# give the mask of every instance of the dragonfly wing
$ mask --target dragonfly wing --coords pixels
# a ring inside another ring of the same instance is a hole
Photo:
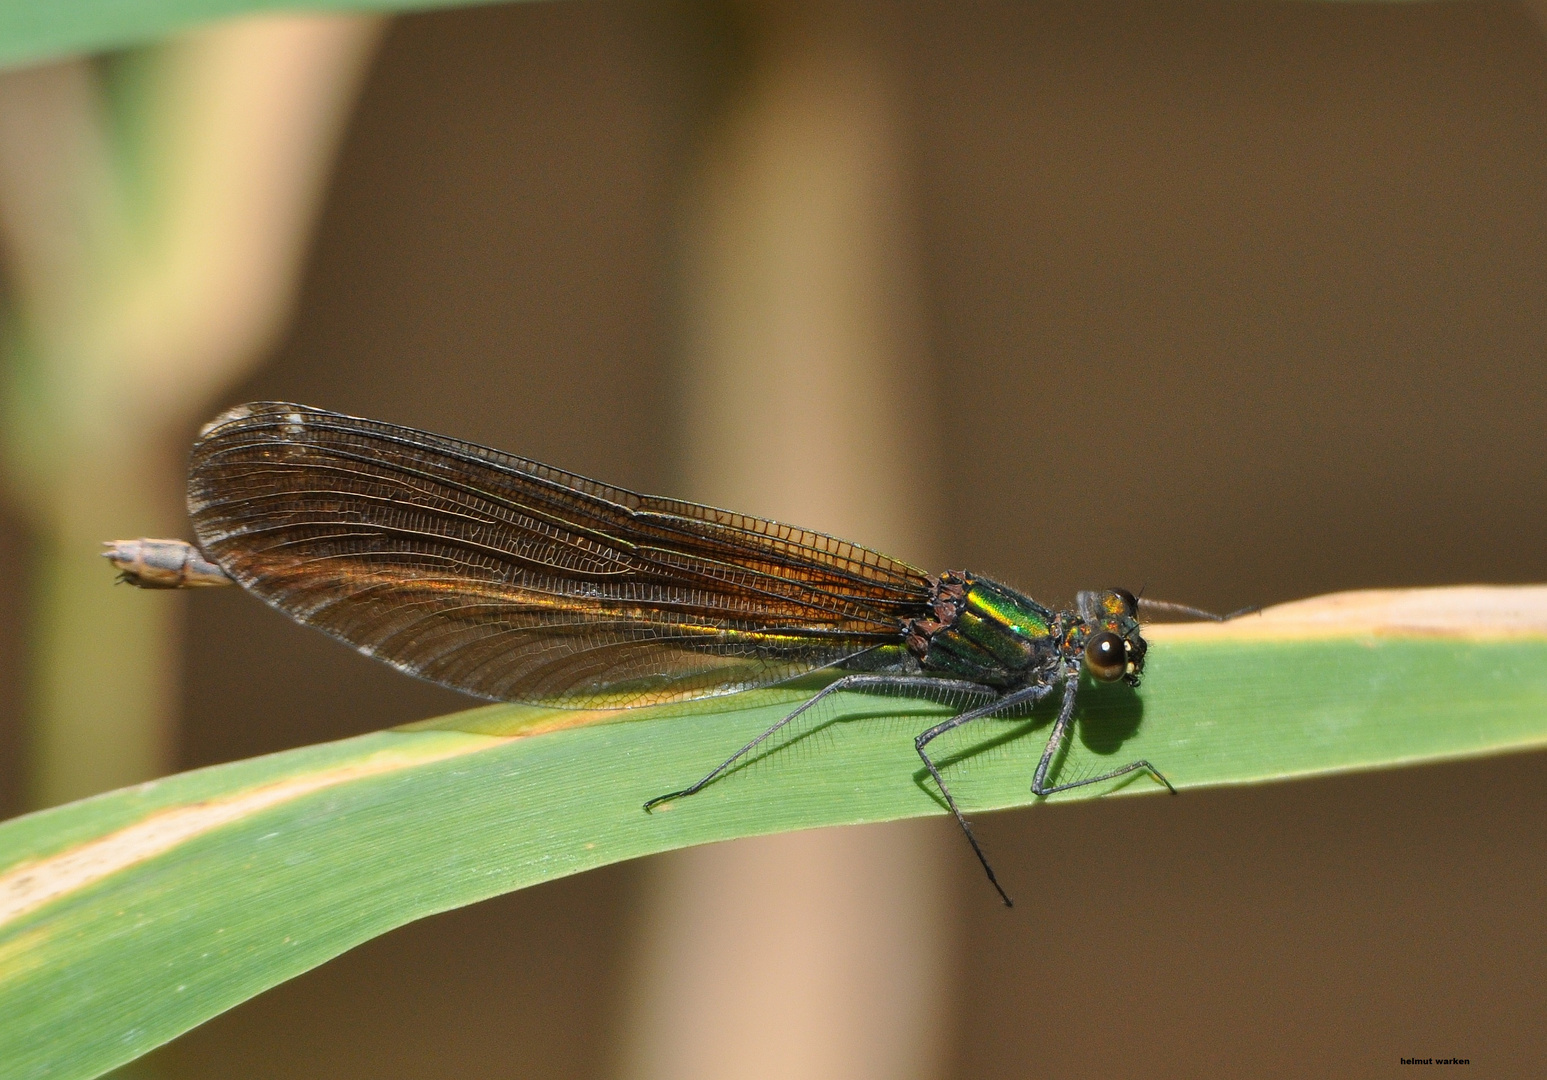
[[[642,496],[481,446],[392,425],[285,403],[256,403],[233,410],[206,427],[191,455],[188,500],[200,546],[230,576],[279,610],[414,675],[485,698],[577,707],[615,708],[709,696],[772,684],[897,640],[900,622],[926,605],[930,586],[921,571],[867,549],[820,534],[690,503]]]

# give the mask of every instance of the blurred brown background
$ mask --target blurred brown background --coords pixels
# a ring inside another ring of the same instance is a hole
[[[1524,8],[1502,4],[1394,6],[1248,3],[909,3],[848,5],[903,86],[926,309],[933,486],[918,505],[941,520],[947,563],[991,573],[1050,601],[1114,582],[1221,610],[1351,587],[1547,580],[1547,322],[1547,40]],[[947,1076],[1385,1075],[1401,1056],[1465,1055],[1490,1076],[1540,1069],[1547,921],[1547,758],[1536,755],[1307,783],[985,816],[980,831],[1021,907],[1002,911],[949,831],[954,944]],[[679,325],[673,288],[683,177],[710,102],[737,68],[737,28],[707,6],[572,1],[409,16],[394,24],[350,129],[304,282],[299,315],[277,355],[225,401],[285,398],[465,436],[637,489],[680,493]],[[161,1075],[251,1077],[613,1076],[640,865],[620,865],[427,920],[379,939],[188,1034],[152,1058]],[[466,699],[406,679],[300,629],[240,595],[191,596],[181,768],[348,735],[461,707]],[[6,793],[17,791],[19,587],[2,581]],[[0,555],[16,556],[27,539],[10,527]]]

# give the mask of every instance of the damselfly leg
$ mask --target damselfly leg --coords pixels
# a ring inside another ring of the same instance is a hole
[[[920,676],[861,673],[845,676],[835,681],[747,743],[714,769],[687,788],[652,798],[643,805],[646,812],[663,803],[695,794],[730,770],[740,761],[774,735],[834,693],[845,691],[889,688],[921,691],[918,696],[928,698],[934,695],[959,694],[981,699],[995,697],[994,690],[977,683]]]
[[[1066,677],[1060,712],[1033,777],[1032,792],[1040,797],[1109,780],[1140,770],[1147,770],[1172,793],[1176,794],[1175,788],[1150,762],[1141,759],[1100,775],[1062,784],[1047,786],[1045,782],[1055,757],[1063,744],[1072,721],[1077,694],[1079,674],[1073,671]]]
[[[1001,695],[978,683],[924,676],[873,674],[852,674],[837,680],[744,745],[725,761],[689,787],[651,799],[644,808],[648,811],[662,803],[694,794],[721,777],[775,734],[809,711],[827,697],[840,691],[903,690],[920,697],[937,700],[943,697],[977,699],[982,703],[927,729],[915,738],[916,750],[996,891],[1008,907],[1014,904],[1003,888],[937,766],[925,749],[937,737],[973,721],[990,717],[1014,708],[1034,704],[1052,691],[1052,684],[1038,684]]]
[[[1037,684],[1009,693],[975,709],[957,715],[919,734],[914,741],[916,749],[980,862],[990,882],[998,893],[1006,906],[1013,906],[1013,902],[1001,885],[972,831],[968,822],[954,800],[936,764],[926,752],[927,745],[939,736],[975,720],[986,718],[1007,709],[1035,703],[1052,691],[1051,685]]]

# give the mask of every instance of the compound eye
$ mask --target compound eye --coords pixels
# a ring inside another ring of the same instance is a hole
[[[1109,590],[1124,603],[1127,614],[1132,617],[1137,617],[1137,600],[1135,596],[1127,590],[1119,588]]]
[[[1113,682],[1122,678],[1127,669],[1127,657],[1123,639],[1110,631],[1103,631],[1092,636],[1087,640],[1084,651],[1085,664],[1093,677],[1102,681]]]

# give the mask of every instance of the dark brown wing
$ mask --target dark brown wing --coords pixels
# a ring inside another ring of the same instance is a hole
[[[188,501],[200,546],[233,578],[279,610],[416,676],[485,698],[587,708],[615,708],[716,695],[776,683],[898,639],[901,619],[924,611],[930,587],[919,570],[843,540],[700,505],[638,495],[487,448],[398,426],[285,403],[254,403],[226,412],[203,431],[191,454]]]

